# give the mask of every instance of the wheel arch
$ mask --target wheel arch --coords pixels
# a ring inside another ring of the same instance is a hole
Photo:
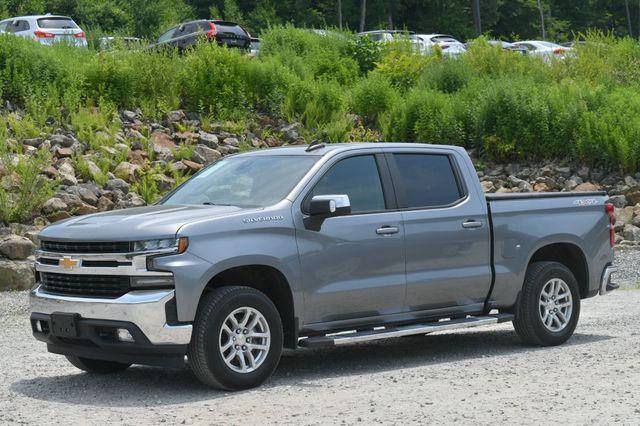
[[[253,288],[263,293],[273,302],[279,313],[283,324],[284,340],[284,347],[293,348],[297,347],[298,326],[294,310],[294,300],[291,287],[284,273],[272,265],[262,264],[249,264],[230,267],[219,272],[208,281],[203,290],[201,298],[211,290],[226,286],[240,285]]]
[[[568,242],[554,242],[538,248],[531,256],[527,266],[535,262],[546,261],[551,261],[560,263],[567,267],[572,273],[578,283],[581,298],[586,298],[588,293],[589,285],[589,269],[587,260],[583,251],[578,245]]]

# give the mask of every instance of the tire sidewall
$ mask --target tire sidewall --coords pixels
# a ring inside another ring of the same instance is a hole
[[[244,389],[258,385],[268,379],[277,366],[282,351],[283,341],[283,334],[281,321],[278,311],[269,299],[256,292],[254,293],[233,294],[223,299],[212,314],[206,319],[204,339],[207,366],[220,384],[229,389]],[[248,373],[238,373],[227,366],[219,349],[219,339],[221,327],[229,314],[238,308],[247,306],[258,310],[265,318],[268,324],[271,336],[269,351],[265,360],[256,370]]]
[[[544,270],[537,278],[532,293],[535,299],[530,301],[532,305],[529,310],[528,315],[537,336],[547,345],[557,345],[563,343],[571,337],[578,323],[580,312],[580,295],[577,283],[573,275],[568,269],[561,265],[553,265]],[[564,281],[569,287],[571,294],[573,303],[571,317],[567,326],[558,332],[554,332],[546,328],[543,323],[539,313],[539,300],[543,286],[552,278],[558,278]]]

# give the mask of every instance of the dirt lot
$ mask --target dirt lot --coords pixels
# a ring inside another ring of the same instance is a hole
[[[0,423],[121,424],[181,423],[185,424],[272,423],[305,424],[348,423],[447,423],[488,424],[493,422],[539,424],[559,421],[570,424],[640,424],[640,290],[622,290],[606,296],[586,300],[576,334],[568,344],[553,348],[532,348],[521,345],[509,324],[464,331],[388,340],[328,350],[306,350],[285,354],[274,377],[262,388],[238,393],[215,392],[202,387],[188,371],[135,367],[118,375],[93,377],[75,370],[64,358],[46,353],[45,347],[31,337],[27,321],[26,292],[0,294],[0,319],[4,327],[0,337]]]

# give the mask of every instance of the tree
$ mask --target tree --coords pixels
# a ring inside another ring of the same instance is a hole
[[[338,26],[341,31],[343,29],[342,18],[342,2],[341,0],[337,0],[338,21]]]
[[[476,31],[476,35],[479,36],[482,34],[482,26],[481,22],[480,5],[480,0],[472,0],[473,13],[473,17],[475,29]]]
[[[365,28],[366,14],[366,0],[361,0],[360,13],[360,23],[359,28],[360,32],[363,32]]]
[[[537,6],[539,10],[541,27],[542,40],[546,39],[546,35],[544,18],[544,14],[541,3],[541,0],[537,0]]]
[[[628,0],[626,0],[624,1],[625,5],[625,10],[626,14],[627,22],[629,37],[633,37],[632,25],[631,22],[631,17]]]

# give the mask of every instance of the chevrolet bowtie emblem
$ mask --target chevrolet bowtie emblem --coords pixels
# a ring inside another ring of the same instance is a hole
[[[68,257],[65,257],[59,260],[59,266],[65,269],[71,269],[78,265],[80,261],[72,259]]]

